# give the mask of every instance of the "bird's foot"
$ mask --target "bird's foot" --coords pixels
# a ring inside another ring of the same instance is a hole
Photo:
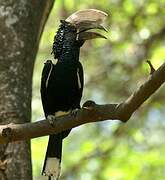
[[[54,118],[56,117],[52,115],[48,115],[47,119],[51,126],[54,126],[54,122],[56,118]]]
[[[70,111],[72,112],[71,113],[70,112],[71,116],[76,117],[79,109],[77,108]]]
[[[91,110],[93,109],[96,104],[94,101],[90,100],[89,100],[84,103],[82,108],[84,109]]]

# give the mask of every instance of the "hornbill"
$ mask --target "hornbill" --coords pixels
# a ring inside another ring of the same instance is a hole
[[[97,29],[106,30],[101,24],[107,16],[107,14],[99,10],[93,9],[87,9],[85,10],[78,11],[70,16],[66,20],[62,20],[55,36],[53,45],[52,52],[56,61],[47,60],[45,64],[42,72],[41,87],[41,97],[45,116],[49,121],[52,126],[52,116],[56,117],[68,114],[68,113],[75,114],[75,110],[80,108],[80,102],[82,95],[84,81],[83,74],[83,68],[79,60],[79,56],[80,48],[86,40],[98,38],[106,38],[99,33],[88,31],[91,29]],[[49,140],[46,154],[43,169],[42,174],[49,177],[48,179],[51,180],[51,178],[56,180],[59,179],[60,172],[60,168],[62,149],[62,142],[64,138],[68,135],[71,129],[55,134],[49,136]]]

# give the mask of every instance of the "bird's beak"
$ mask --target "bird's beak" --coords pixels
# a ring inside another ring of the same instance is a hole
[[[84,10],[78,11],[73,14],[66,19],[66,21],[71,23],[72,24],[76,26],[77,30],[77,40],[86,40],[98,38],[106,38],[105,36],[99,33],[95,32],[91,32],[88,30],[95,29],[99,29],[107,32],[107,29],[101,24],[104,22],[108,15],[104,12],[99,10],[93,9],[88,9]]]

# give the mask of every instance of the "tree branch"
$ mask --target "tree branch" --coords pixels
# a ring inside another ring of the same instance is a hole
[[[121,103],[117,104],[110,104],[100,105],[96,104],[92,101],[88,101],[84,104],[82,109],[78,110],[76,117],[71,114],[64,116],[59,117],[53,119],[53,125],[50,124],[48,120],[44,120],[32,123],[19,124],[15,124],[1,125],[0,128],[0,143],[5,143],[13,141],[24,140],[61,132],[64,130],[73,128],[83,124],[92,122],[108,120],[119,120],[123,122],[128,121],[132,114],[158,89],[165,81],[165,62],[159,69],[155,71],[149,76],[148,80],[137,89],[128,99]]]

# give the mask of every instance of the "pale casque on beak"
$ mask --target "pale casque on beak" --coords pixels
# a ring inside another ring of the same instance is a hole
[[[106,28],[101,24],[104,22],[108,15],[104,12],[96,9],[87,9],[85,10],[81,10],[74,13],[68,17],[65,21],[66,21],[74,25],[77,29],[77,40],[86,40],[98,38],[106,38],[105,36],[101,34],[96,32],[91,32],[87,30],[96,29],[98,29],[103,30],[107,32]]]

